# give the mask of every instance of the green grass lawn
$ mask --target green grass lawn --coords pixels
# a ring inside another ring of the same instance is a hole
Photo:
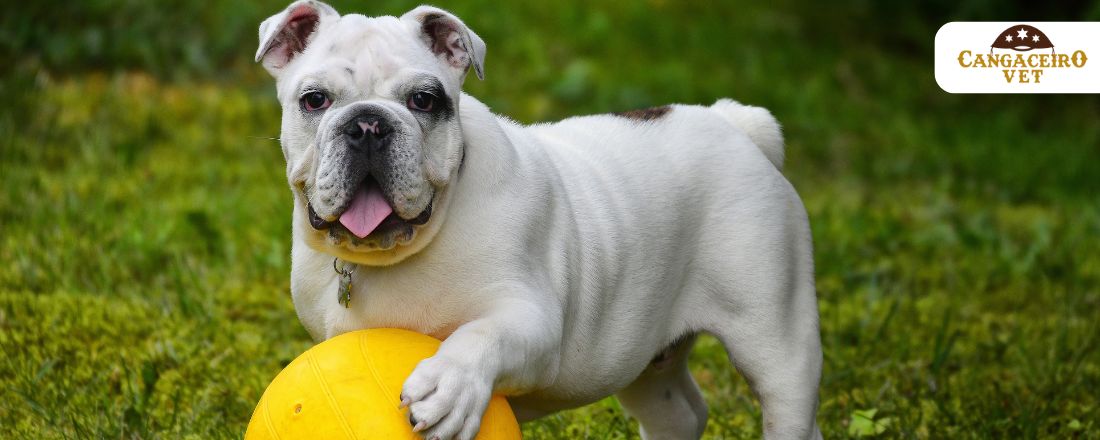
[[[1008,438],[1100,438],[1100,251],[1100,100],[1096,96],[950,95],[938,90],[932,75],[931,42],[936,29],[946,21],[1029,16],[994,2],[894,7],[849,0],[828,8],[784,0],[764,5],[659,1],[592,5],[579,1],[510,5],[478,0],[459,4],[439,3],[457,12],[488,44],[485,82],[469,81],[467,90],[497,110],[525,123],[672,102],[709,103],[722,96],[770,108],[784,125],[788,146],[787,175],[805,200],[813,227],[825,362],[819,418],[825,437]],[[260,393],[281,367],[312,344],[293,311],[289,295],[290,194],[277,141],[280,120],[270,77],[251,61],[257,22],[285,5],[274,1],[245,5],[228,2],[117,2],[21,5],[0,19],[0,54],[6,61],[0,87],[0,219],[0,438],[229,438],[241,436]],[[693,354],[692,367],[711,408],[706,438],[758,438],[760,413],[746,385],[715,341],[704,337]],[[524,425],[525,438],[637,438],[637,428],[613,399]],[[341,11],[400,14],[414,2],[334,2]],[[1039,18],[1100,20],[1100,5],[1047,12]]]

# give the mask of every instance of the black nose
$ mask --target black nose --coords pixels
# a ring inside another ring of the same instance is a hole
[[[393,130],[389,123],[381,116],[370,114],[366,114],[357,116],[344,125],[343,132],[350,145],[357,147],[381,148],[388,142],[389,136]]]

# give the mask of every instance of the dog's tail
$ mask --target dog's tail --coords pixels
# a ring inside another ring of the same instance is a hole
[[[777,169],[782,170],[785,156],[784,147],[784,141],[780,126],[768,110],[759,107],[744,105],[729,99],[721,99],[709,107],[719,114],[736,127],[746,133],[753,142],[776,167]]]

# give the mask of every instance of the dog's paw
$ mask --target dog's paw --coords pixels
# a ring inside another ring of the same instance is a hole
[[[428,440],[473,439],[478,432],[483,414],[491,397],[492,387],[491,378],[487,378],[477,369],[463,363],[434,356],[420,362],[404,384],[401,396],[401,404],[409,408],[409,420],[414,430]]]

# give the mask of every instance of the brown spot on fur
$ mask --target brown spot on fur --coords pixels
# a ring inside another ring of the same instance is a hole
[[[672,110],[670,106],[667,105],[642,109],[638,109],[629,111],[613,113],[614,115],[638,121],[649,121],[659,119]]]

